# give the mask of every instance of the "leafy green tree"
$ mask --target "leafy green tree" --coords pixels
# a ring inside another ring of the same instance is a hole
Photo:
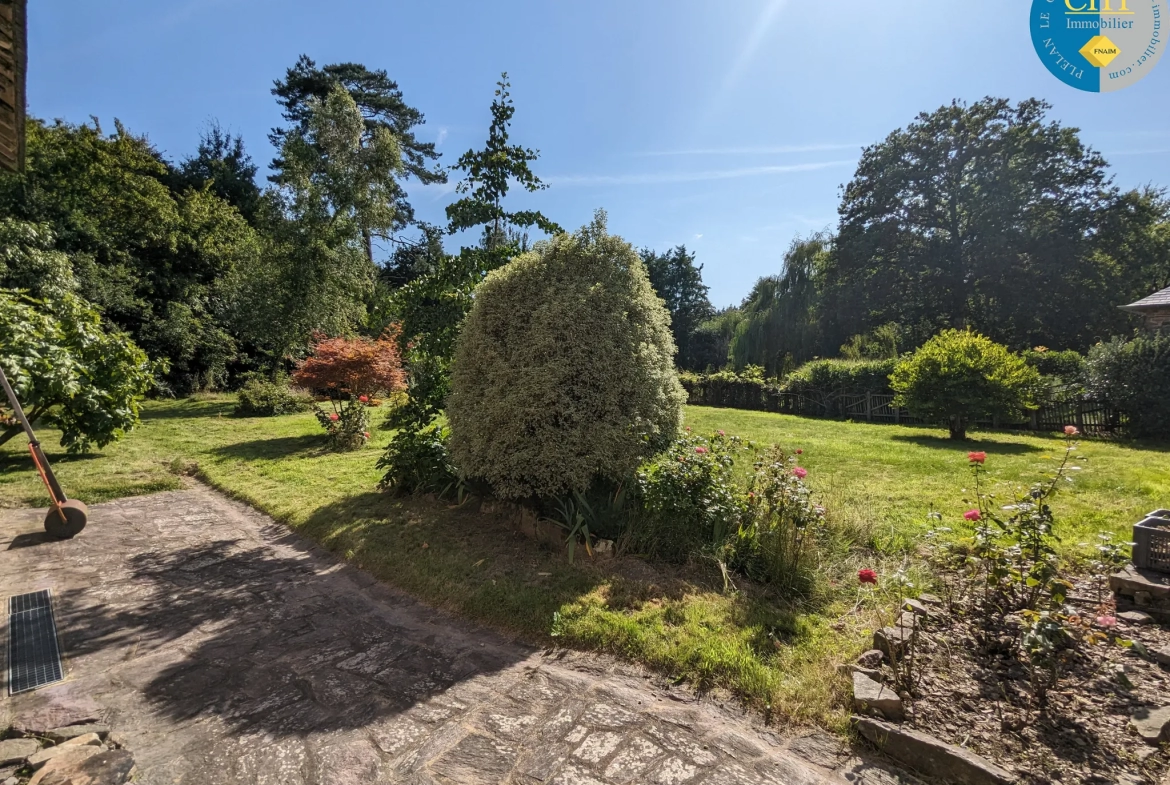
[[[178,185],[174,190],[182,192],[188,188],[199,190],[206,188],[213,194],[234,207],[251,223],[255,224],[260,207],[261,192],[255,180],[258,169],[246,151],[242,138],[224,130],[217,122],[213,122],[206,132],[202,133],[196,154],[185,159],[178,167]]]
[[[694,369],[710,371],[722,369],[729,364],[731,346],[739,325],[743,319],[743,315],[739,307],[728,307],[718,311],[710,318],[699,325],[691,337],[691,364]]]
[[[889,323],[879,326],[870,332],[863,335],[855,335],[845,344],[841,346],[840,352],[842,357],[848,360],[895,359],[900,355],[900,347],[903,339],[901,326],[896,323]]]
[[[1101,231],[1111,223],[1124,223],[1115,215],[1122,197],[1110,182],[1103,157],[1083,144],[1076,130],[1047,119],[1049,104],[1032,98],[1014,105],[1006,99],[987,98],[969,105],[958,102],[919,116],[914,122],[864,150],[853,180],[843,190],[838,240],[826,276],[823,312],[827,346],[837,347],[851,337],[892,321],[905,327],[914,346],[941,329],[970,327],[1019,349],[1044,343],[1055,348],[1082,348],[1123,322],[1116,305],[1127,300],[1143,263],[1125,249],[1124,235],[1134,232],[1133,221],[1122,233]]]
[[[508,228],[536,226],[546,233],[555,234],[562,229],[537,211],[505,211],[502,204],[513,181],[529,192],[548,188],[529,168],[529,164],[539,158],[539,152],[522,146],[509,144],[508,127],[516,110],[510,96],[510,83],[505,72],[499,81],[491,107],[492,119],[487,142],[483,151],[469,150],[462,155],[451,169],[464,172],[465,177],[457,186],[457,192],[466,195],[446,207],[450,232],[485,226],[485,247],[490,248],[506,243]]]
[[[671,331],[678,349],[678,363],[681,368],[696,368],[695,358],[692,354],[691,339],[700,324],[715,314],[707,295],[709,289],[702,281],[702,265],[695,265],[695,254],[688,252],[682,244],[671,250],[661,254],[649,249],[642,249],[639,254],[647,269],[651,283],[659,297],[663,299],[671,316]]]
[[[367,130],[359,107],[343,87],[335,83],[325,98],[309,97],[303,122],[282,136],[281,170],[275,179],[279,187],[268,193],[262,207],[268,237],[262,258],[240,275],[234,325],[239,332],[276,361],[304,350],[314,332],[335,336],[353,333],[366,325],[374,299],[377,268],[373,260],[371,238],[389,231],[397,221],[394,197],[400,149],[393,133],[383,125]]]
[[[234,268],[252,261],[259,243],[255,232],[235,209],[206,189],[171,190],[174,178],[167,164],[145,138],[132,135],[118,122],[114,134],[105,135],[97,124],[76,126],[60,122],[49,125],[34,120],[29,123],[26,173],[0,177],[0,215],[51,227],[56,249],[70,257],[78,293],[97,306],[107,320],[127,331],[152,358],[166,359],[169,369],[160,383],[178,394],[223,383],[227,365],[236,352],[233,338],[225,328],[223,312],[232,295],[225,288]]]
[[[55,238],[50,226],[22,221],[10,218],[0,218],[0,288],[23,290],[35,297],[58,297],[76,289],[72,262],[68,255],[55,249]]]
[[[738,325],[730,348],[731,357],[736,367],[741,369],[749,365],[763,365],[771,375],[779,375],[818,355],[821,339],[819,282],[832,249],[833,237],[820,232],[805,239],[794,239],[785,256],[783,270],[780,275],[760,278],[740,309],[742,320]]]
[[[406,103],[396,82],[390,79],[384,70],[372,71],[358,63],[339,63],[318,67],[312,59],[302,54],[294,66],[288,69],[283,80],[277,80],[272,91],[281,107],[289,128],[274,128],[269,138],[278,150],[283,150],[286,137],[294,132],[307,136],[313,115],[312,100],[325,101],[338,84],[345,89],[358,107],[364,122],[363,145],[371,146],[376,136],[388,131],[397,143],[401,157],[401,166],[383,174],[405,179],[414,178],[423,184],[445,183],[448,178],[444,169],[432,165],[440,156],[433,143],[418,141],[415,128],[425,122],[423,114]],[[414,222],[414,213],[401,182],[386,185],[394,208],[391,229],[396,231]],[[283,153],[273,161],[272,167],[279,177],[285,166]]]
[[[502,203],[514,179],[531,192],[545,187],[527,166],[538,157],[535,151],[508,144],[508,125],[515,111],[509,96],[506,73],[498,86],[492,106],[493,119],[484,151],[467,151],[452,169],[462,169],[467,176],[456,188],[467,195],[447,208],[450,232],[484,226],[484,237],[479,247],[464,247],[458,255],[442,255],[436,241],[428,241],[427,262],[430,271],[412,280],[395,293],[395,311],[401,319],[403,351],[410,372],[409,403],[397,411],[393,420],[405,442],[393,454],[411,455],[420,430],[428,427],[444,406],[449,390],[449,369],[459,328],[472,303],[475,289],[491,271],[496,270],[524,249],[527,236],[516,230],[534,226],[553,233],[560,228],[536,211],[507,212]]]
[[[966,438],[966,429],[978,418],[999,415],[1016,415],[1032,405],[1041,380],[1037,371],[1006,347],[968,330],[946,330],[928,341],[911,356],[897,365],[890,377],[891,386],[896,395],[894,405],[909,409],[915,416],[948,426],[951,439],[962,440]]]
[[[447,410],[454,462],[466,476],[486,480],[501,498],[551,497],[588,490],[598,479],[618,482],[628,477],[642,460],[665,448],[679,431],[685,397],[674,368],[674,347],[665,308],[653,290],[634,249],[620,238],[607,234],[604,213],[600,211],[591,224],[571,235],[562,233],[490,274],[479,287],[457,344]]]
[[[92,446],[103,447],[134,427],[138,421],[140,401],[153,382],[153,368],[145,353],[124,333],[103,330],[98,312],[74,294],[64,294],[49,301],[35,301],[10,290],[0,290],[0,363],[20,399],[31,423],[44,422],[62,431],[61,445],[72,453],[87,451]],[[20,425],[8,416],[0,418],[0,445],[22,432]],[[8,404],[0,401],[0,410]]]
[[[423,234],[416,242],[399,242],[389,259],[380,266],[379,279],[394,289],[400,288],[423,276],[437,272],[445,255],[443,244],[444,231],[438,227],[424,223],[419,225]]]
[[[349,223],[360,233],[368,262],[374,264],[372,240],[374,236],[386,236],[397,224],[395,196],[399,188],[396,178],[401,168],[400,148],[394,133],[384,126],[377,126],[367,132],[360,108],[345,88],[336,83],[325,98],[310,97],[304,124],[285,135],[281,155],[282,167],[273,180],[289,194],[291,212],[303,220]]]
[[[1126,268],[1133,274],[1129,290],[1118,294],[1116,304],[1131,302],[1170,286],[1170,200],[1165,189],[1147,187],[1121,194],[1107,214],[1098,232],[1100,246],[1110,249],[1110,257],[1125,261]]]

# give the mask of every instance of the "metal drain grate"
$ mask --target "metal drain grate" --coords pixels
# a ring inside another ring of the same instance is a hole
[[[48,589],[36,592],[10,597],[9,610],[8,682],[10,695],[34,689],[64,679],[50,594]]]

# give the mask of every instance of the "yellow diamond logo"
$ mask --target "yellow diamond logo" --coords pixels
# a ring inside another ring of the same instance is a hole
[[[1080,52],[1093,66],[1100,68],[1105,67],[1120,54],[1120,49],[1107,37],[1099,34],[1087,42]]]

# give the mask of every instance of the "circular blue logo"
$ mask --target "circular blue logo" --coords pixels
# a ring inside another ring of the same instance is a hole
[[[1167,0],[1033,0],[1031,15],[1031,34],[1037,53],[1050,72],[1070,86],[1089,92],[1110,92],[1119,90],[1138,82],[1153,70],[1167,44],[1167,26],[1170,22]]]

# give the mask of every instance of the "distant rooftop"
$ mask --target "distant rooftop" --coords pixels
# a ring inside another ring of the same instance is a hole
[[[1170,308],[1170,287],[1167,288],[1153,294],[1139,301],[1121,307],[1126,310],[1141,311],[1157,308]]]

